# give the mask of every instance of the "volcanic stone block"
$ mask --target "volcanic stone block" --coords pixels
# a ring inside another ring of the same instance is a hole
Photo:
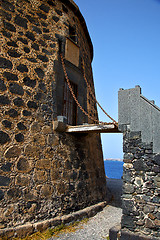
[[[34,31],[38,34],[42,34],[42,33],[41,29],[35,26],[33,26],[32,29]]]
[[[22,18],[20,15],[16,15],[15,20],[14,18],[14,23],[21,27],[22,27],[26,29],[27,29],[27,22],[28,22],[26,18]]]
[[[39,45],[35,43],[34,42],[31,46],[32,48],[38,51],[39,49]]]
[[[38,88],[42,90],[44,92],[46,92],[46,88],[45,84],[41,81],[39,84]]]
[[[17,134],[15,136],[16,141],[19,142],[23,142],[24,140],[24,135],[21,133]]]
[[[25,94],[24,93],[23,87],[16,83],[11,83],[9,86],[9,91],[14,94],[21,95]]]
[[[15,105],[19,107],[24,106],[24,102],[22,98],[18,97],[13,100],[14,104]]]
[[[31,112],[26,110],[23,110],[23,116],[31,116]]]
[[[44,71],[40,68],[36,68],[35,71],[40,79],[43,79],[45,74],[44,75]]]
[[[11,122],[7,120],[3,120],[2,123],[5,128],[11,128],[12,122]]]
[[[20,148],[16,146],[11,146],[13,147],[8,148],[5,153],[5,157],[8,158],[14,158],[19,157],[19,156],[21,153],[21,149]]]
[[[9,136],[6,132],[0,131],[0,144],[2,145],[10,141],[10,137]]]
[[[4,176],[0,176],[0,186],[8,186],[10,183],[11,179],[7,177]]]
[[[20,189],[18,188],[12,188],[8,190],[7,193],[8,197],[12,198],[16,198],[20,196],[22,194]]]
[[[34,58],[27,58],[27,60],[31,62],[36,63],[38,61]]]
[[[27,39],[23,38],[19,37],[21,38],[17,38],[17,40],[22,42],[23,44],[28,45],[28,43]]]
[[[6,114],[13,118],[18,117],[18,113],[15,109],[11,109],[8,111],[6,111]]]
[[[38,17],[43,19],[46,20],[47,18],[48,17],[44,14],[40,12],[37,12],[37,15],[40,16]]]
[[[28,69],[26,65],[22,64],[21,64],[17,66],[17,70],[23,73],[26,72],[28,72]]]
[[[51,6],[56,6],[56,5],[53,1],[49,0],[46,2]]]
[[[1,15],[9,21],[11,20],[12,16],[12,15],[5,11],[1,10],[0,13]]]
[[[48,13],[50,9],[50,7],[44,4],[41,4],[39,7],[40,9],[46,13]]]
[[[9,100],[8,96],[2,95],[0,95],[0,105],[9,105],[10,104],[10,100]]]
[[[19,58],[22,54],[17,52],[16,50],[8,50],[8,55],[15,58]]]
[[[4,28],[12,32],[16,32],[16,29],[13,24],[12,24],[8,22],[4,21],[3,20]]]
[[[29,77],[25,77],[23,80],[23,81],[26,86],[34,88],[36,85],[36,80],[31,80]]]
[[[5,83],[4,85],[4,81],[0,79],[0,91],[2,91],[2,92],[6,90],[7,89]]]
[[[29,51],[31,50],[27,47],[24,47],[24,51],[27,53],[31,52]]]
[[[1,57],[0,58],[0,68],[5,68],[3,69],[9,68],[7,69],[12,69],[13,66],[11,61],[5,58]]]
[[[11,170],[12,163],[8,162],[7,163],[2,165],[1,170],[5,172],[10,172]]]
[[[26,130],[28,128],[21,122],[20,121],[17,125],[18,129],[21,130]]]
[[[57,9],[55,9],[56,13],[61,16],[63,15],[62,11],[61,11]]]
[[[10,39],[12,36],[13,35],[9,32],[3,29],[2,32],[3,36],[4,36]]]
[[[36,100],[40,100],[44,98],[45,96],[43,93],[39,92],[34,96],[35,101]]]
[[[36,40],[34,34],[33,33],[28,31],[27,33],[26,31],[26,37],[31,40],[34,41]]]
[[[3,75],[9,82],[10,80],[13,81],[18,81],[18,76],[15,74],[8,72],[4,72]]]
[[[48,62],[49,60],[47,56],[39,54],[39,55],[36,56],[40,59],[40,60],[44,62]]]
[[[38,107],[36,102],[32,101],[28,101],[27,106],[30,108],[37,109]]]
[[[22,157],[18,160],[17,165],[17,169],[20,171],[24,172],[28,171],[30,166],[29,167],[29,163],[27,159],[23,157]]]
[[[4,197],[4,193],[1,189],[0,191],[0,199],[1,201]]]
[[[52,19],[57,23],[59,21],[59,17],[55,16],[52,16]]]
[[[18,47],[17,43],[14,41],[9,41],[11,42],[7,42],[8,47],[9,46]]]
[[[63,5],[62,4],[62,8],[65,13],[68,13],[68,9]]]
[[[3,8],[8,11],[14,12],[15,10],[15,9],[14,5],[6,0],[3,0],[2,3],[2,8]]]

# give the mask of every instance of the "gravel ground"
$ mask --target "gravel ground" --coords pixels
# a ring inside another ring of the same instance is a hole
[[[121,200],[122,180],[112,179],[107,179],[107,185],[109,189],[113,196],[113,199],[111,203],[104,208],[101,212],[97,213],[94,217],[90,218],[88,222],[79,225],[77,230],[76,232],[61,234],[57,237],[53,237],[48,240],[102,240],[106,239],[109,234],[109,229],[114,226],[120,223],[122,214],[121,204]]]

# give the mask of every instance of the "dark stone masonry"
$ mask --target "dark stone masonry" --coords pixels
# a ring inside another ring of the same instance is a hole
[[[82,57],[85,63],[86,77],[94,92],[91,64],[93,56],[93,49],[90,37],[84,19],[75,3],[71,0],[64,1],[58,0],[1,0],[0,9],[0,43],[1,47],[0,66],[0,170],[0,236],[13,237],[16,228],[23,229],[19,236],[24,236],[33,230],[32,224],[47,220],[77,211],[106,200],[107,196],[101,142],[99,134],[91,134],[75,135],[53,131],[53,121],[57,120],[57,116],[66,116],[69,125],[92,123],[75,105],[71,96],[67,93],[72,102],[72,114],[69,110],[69,103],[65,98],[65,78],[60,59],[60,50],[62,52],[69,77],[74,87],[78,100],[84,109],[94,118],[98,119],[97,110],[86,87],[83,75]],[[26,223],[30,223],[27,232],[23,230]]]
[[[135,88],[126,90],[120,89],[119,94],[119,129],[123,134],[124,169],[123,174],[123,187],[122,204],[123,214],[121,224],[121,240],[135,239],[138,240],[156,240],[160,239],[160,137],[160,109],[155,104],[144,97],[141,93],[141,88],[137,85]],[[114,238],[113,240],[118,238]]]

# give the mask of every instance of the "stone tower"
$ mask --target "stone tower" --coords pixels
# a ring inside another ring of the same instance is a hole
[[[66,69],[74,92],[81,106],[94,118],[98,118],[96,106],[86,86],[84,79],[84,73],[94,92],[91,64],[93,55],[93,49],[90,37],[83,17],[76,4],[71,0],[1,0],[0,11],[1,18],[0,33],[1,38],[0,43],[1,54],[0,59],[0,163],[0,229],[21,225],[27,222],[33,223],[82,209],[106,199],[106,185],[101,144],[100,136],[96,134],[75,135],[66,133],[61,133],[53,131],[53,121],[57,120],[57,116],[65,116],[69,125],[79,125],[85,123],[92,123],[81,111],[75,103],[68,89],[60,59],[60,53],[64,55]]]

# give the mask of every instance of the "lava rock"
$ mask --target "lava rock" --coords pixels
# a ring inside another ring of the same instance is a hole
[[[22,54],[19,53],[15,50],[8,50],[8,52],[7,52],[9,56],[16,58],[19,58]]]
[[[6,112],[6,114],[13,118],[17,117],[18,116],[18,112],[14,109],[10,109],[10,110]]]
[[[0,95],[0,105],[9,105],[10,104],[10,100],[9,100],[8,96],[2,95]]]
[[[45,75],[43,70],[40,68],[36,68],[35,71],[40,79],[43,79]]]
[[[11,122],[7,120],[3,120],[2,123],[2,125],[6,128],[11,128],[12,122]]]
[[[10,141],[10,137],[9,136],[6,132],[0,131],[0,144],[2,145]]]
[[[21,95],[25,94],[24,93],[23,87],[16,83],[11,83],[9,86],[9,91],[14,94]]]
[[[47,57],[47,56],[39,54],[38,56],[37,54],[38,59],[39,59],[44,62],[48,62],[49,60]]]
[[[7,163],[2,165],[1,170],[5,172],[10,172],[11,170],[12,163],[7,162]]]
[[[17,43],[14,41],[9,41],[11,42],[7,42],[8,47],[9,46],[18,47]]]
[[[0,191],[0,199],[1,201],[4,197],[4,193],[1,189]]]
[[[5,58],[1,57],[0,58],[0,68],[5,68],[3,69],[9,68],[7,69],[12,69],[13,66],[11,61]]]
[[[7,89],[5,83],[4,85],[4,81],[0,79],[0,91],[2,91],[2,92],[6,90]]]
[[[28,22],[26,18],[22,18],[20,15],[16,15],[15,20],[14,18],[14,23],[21,27],[22,27],[26,29],[27,29],[27,22]]]
[[[39,49],[39,48],[38,44],[34,43],[31,45],[32,48],[38,51]]]
[[[35,41],[35,37],[33,33],[28,31],[27,33],[26,31],[26,37],[31,40],[34,41]]]
[[[13,100],[14,104],[15,105],[19,107],[24,106],[24,102],[22,98],[18,97]]]
[[[31,52],[29,51],[31,50],[27,47],[24,47],[24,51],[27,53]]]
[[[12,32],[16,32],[16,29],[13,24],[12,24],[8,22],[4,21],[3,20],[4,28]]]
[[[28,101],[27,105],[28,107],[33,109],[37,109],[38,107],[37,103],[33,101]]]
[[[30,116],[31,116],[31,112],[26,110],[23,110],[23,116],[27,116],[25,117]]]
[[[13,12],[15,11],[15,8],[13,4],[5,0],[3,0],[1,4],[2,4],[2,8],[3,8],[8,11]]]
[[[20,121],[17,125],[18,129],[21,130],[26,130],[27,129],[25,125],[21,122]]]
[[[23,142],[24,140],[24,135],[21,133],[17,134],[15,136],[16,141],[19,142]]]
[[[36,80],[32,80],[28,77],[26,77],[23,79],[24,85],[25,85],[29,87],[34,88],[36,85]]]
[[[22,42],[23,44],[28,45],[28,43],[27,39],[23,38],[17,38],[17,40]]]
[[[50,7],[44,4],[41,4],[39,7],[40,9],[46,13],[48,13],[50,9]]]
[[[8,72],[4,72],[3,74],[3,78],[4,77],[8,80],[6,81],[11,81],[9,80],[14,81],[18,81],[18,76],[15,74]]]
[[[26,72],[28,72],[28,69],[26,65],[22,64],[21,63],[18,67],[17,65],[17,70],[23,73]]]
[[[41,29],[35,26],[33,26],[32,29],[34,31],[38,34],[42,34],[42,33]]]

